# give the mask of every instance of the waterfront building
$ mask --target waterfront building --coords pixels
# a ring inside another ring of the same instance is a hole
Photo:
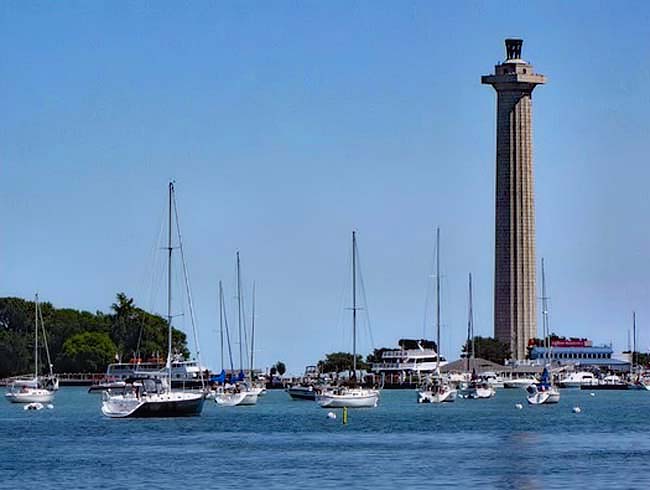
[[[535,87],[546,82],[545,76],[534,72],[533,66],[521,59],[522,39],[506,39],[506,61],[495,66],[495,73],[480,78],[483,84],[491,85],[497,92],[496,139],[495,254],[494,299],[494,334],[495,338],[510,345],[513,358],[520,361],[526,358],[528,340],[537,336],[536,301],[535,217],[534,198],[532,130],[532,93]]]
[[[530,352],[529,356],[532,362],[544,363],[549,361],[560,366],[566,366],[571,365],[577,368],[586,369],[592,369],[596,368],[607,371],[628,371],[630,367],[629,362],[615,358],[613,349],[611,345],[606,345],[594,346],[591,340],[585,339],[571,339],[569,340],[560,339],[551,341],[551,348],[547,350],[545,347],[535,345],[530,347]]]

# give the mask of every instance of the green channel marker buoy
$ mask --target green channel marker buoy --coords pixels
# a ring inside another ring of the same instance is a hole
[[[342,420],[344,425],[347,425],[348,421],[348,409],[347,407],[343,407],[343,416]]]

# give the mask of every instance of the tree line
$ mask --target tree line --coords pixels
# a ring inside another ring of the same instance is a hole
[[[109,313],[81,311],[68,308],[55,308],[51,303],[45,302],[40,303],[50,353],[55,373],[68,372],[93,373],[105,372],[107,365],[118,360],[127,362],[134,358],[145,360],[155,357],[166,358],[168,327],[166,319],[158,315],[150,313],[136,306],[133,299],[122,293],[118,293]],[[0,298],[0,378],[34,372],[34,302],[14,297]],[[186,335],[173,327],[172,334],[173,351],[185,358],[189,357]],[[38,355],[42,361],[42,372],[48,371],[43,348]]]

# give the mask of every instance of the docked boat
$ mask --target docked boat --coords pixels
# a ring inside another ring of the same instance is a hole
[[[59,384],[58,379],[53,373],[53,366],[51,362],[39,300],[38,293],[35,297],[35,308],[34,312],[35,318],[34,371],[34,376],[26,376],[14,379],[9,386],[9,390],[5,395],[6,399],[13,403],[49,403],[53,400]],[[39,326],[42,332],[43,342],[46,352],[49,371],[48,376],[41,376],[39,369]]]
[[[580,388],[586,390],[629,390],[631,385],[616,375],[609,375],[599,380],[597,384],[588,386],[586,385],[581,386]]]
[[[590,387],[598,384],[598,380],[593,373],[584,371],[572,373],[570,375],[560,380],[558,384],[560,388],[580,388],[583,386]]]
[[[145,373],[126,380],[123,387],[102,392],[102,413],[109,418],[172,417],[182,417],[200,415],[205,401],[206,393],[203,389],[197,392],[176,391],[172,389],[172,366],[173,362],[172,341],[172,286],[171,282],[172,274],[172,252],[175,248],[172,244],[172,219],[177,213],[173,182],[169,182],[169,193],[168,242],[166,249],[168,253],[167,266],[167,304],[168,348],[165,372],[158,373]],[[183,258],[178,221],[176,221],[176,229],[178,233],[179,249]],[[193,306],[188,293],[189,306],[193,325]],[[183,263],[183,271],[186,285],[188,284],[187,269]]]
[[[504,380],[504,389],[525,389],[532,384],[536,383],[538,380],[534,377],[531,376],[529,377],[513,378]]]
[[[435,403],[452,402],[456,400],[457,391],[449,382],[447,378],[443,378],[440,373],[440,354],[436,358],[436,366],[434,374],[426,378],[423,384],[420,385],[417,390],[417,403]],[[441,337],[440,332],[441,325],[440,319],[440,231],[438,227],[436,231],[436,330],[437,334],[436,343],[436,350],[441,353],[440,344]]]

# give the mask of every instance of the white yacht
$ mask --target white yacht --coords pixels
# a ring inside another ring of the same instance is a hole
[[[593,373],[584,371],[582,371],[573,373],[559,381],[559,388],[580,388],[583,386],[592,386],[598,384],[598,380]]]
[[[153,376],[161,372],[165,372],[166,377],[166,363],[160,359],[141,362],[136,358],[131,362],[112,363],[108,365],[104,381],[108,384],[126,380],[142,374],[149,374]],[[179,386],[183,385],[190,386],[200,386],[201,382],[201,373],[205,371],[196,360],[192,360],[184,361],[181,356],[175,355],[172,358],[171,375],[173,386]]]
[[[13,403],[49,403],[53,400],[59,384],[58,380],[53,373],[53,367],[50,358],[39,300],[38,293],[35,297],[35,308],[34,312],[35,318],[34,371],[34,375],[15,378],[10,385],[10,389],[5,395],[6,399]],[[42,331],[43,343],[46,352],[49,370],[49,376],[39,376],[39,325]]]
[[[477,378],[460,384],[457,397],[467,399],[486,399],[494,397],[496,393],[495,388],[486,380]]]

